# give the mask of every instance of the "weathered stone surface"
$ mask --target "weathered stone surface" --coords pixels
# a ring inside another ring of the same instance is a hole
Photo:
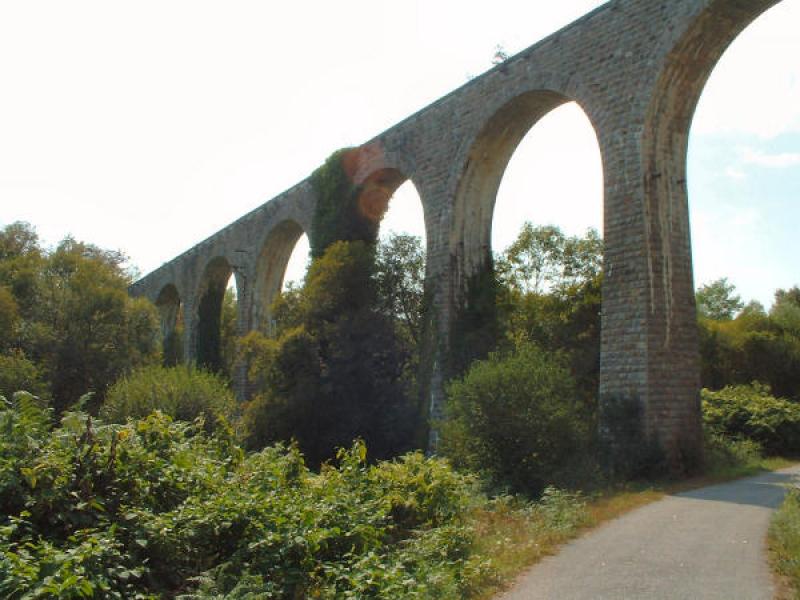
[[[603,161],[605,193],[604,201],[605,275],[603,298],[600,398],[615,394],[636,398],[642,403],[646,431],[677,461],[700,450],[699,373],[686,185],[686,155],[691,117],[706,80],[725,48],[749,23],[779,0],[613,0],[428,106],[363,145],[351,170],[356,181],[366,181],[385,168],[412,180],[422,200],[427,238],[427,291],[432,295],[438,339],[437,352],[446,352],[448,327],[461,302],[466,279],[480,268],[489,248],[495,195],[508,160],[522,137],[542,116],[563,102],[576,101],[588,115],[597,135]],[[220,273],[234,273],[239,297],[239,332],[245,332],[269,321],[268,304],[278,291],[295,240],[310,228],[315,199],[307,179],[136,282],[130,292],[159,301],[166,331],[174,327],[174,305],[179,297],[185,316],[185,357],[193,361],[203,332],[201,305]],[[442,397],[441,359],[431,377],[431,414],[440,414]]]

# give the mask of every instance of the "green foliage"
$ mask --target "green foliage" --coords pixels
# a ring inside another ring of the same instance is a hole
[[[0,396],[10,397],[17,391],[28,391],[39,397],[48,397],[49,391],[38,368],[32,361],[28,360],[20,350],[13,350],[7,354],[0,354]]]
[[[464,597],[486,579],[487,561],[473,556],[475,539],[468,515],[482,502],[473,479],[457,474],[442,460],[411,453],[392,462],[369,466],[362,441],[338,453],[335,466],[327,463],[317,475],[308,469],[296,446],[276,446],[245,456],[224,433],[210,436],[191,424],[174,422],[161,412],[121,425],[107,425],[79,412],[67,413],[54,430],[50,411],[29,395],[21,394],[0,408],[0,491],[0,596],[8,598],[58,597],[63,598],[213,598],[425,598]]]
[[[446,370],[450,377],[462,376],[475,360],[485,359],[497,346],[499,336],[498,305],[499,283],[495,272],[492,256],[488,255],[484,262],[484,266],[467,280],[463,304],[459,307],[451,326],[449,345],[449,359]]]
[[[800,594],[800,492],[794,488],[789,488],[782,504],[772,517],[770,524],[768,538],[772,561],[776,571],[781,575],[787,578],[793,591],[793,597],[797,598]]]
[[[712,474],[730,472],[749,468],[753,466],[760,467],[763,457],[763,450],[760,444],[751,439],[745,438],[731,437],[711,431],[707,428],[705,432],[704,449],[705,471]]]
[[[545,352],[533,343],[523,342],[512,354],[493,353],[487,360],[475,362],[463,379],[452,381],[448,389],[447,419],[442,425],[442,450],[455,464],[485,475],[493,485],[531,494],[539,494],[546,485],[558,480],[560,472],[575,454],[584,450],[589,440],[589,419],[576,399],[573,381],[561,357]]]
[[[19,310],[17,304],[13,295],[7,288],[0,286],[0,351],[3,351],[9,347],[14,337],[19,321]]]
[[[22,352],[38,369],[40,377],[47,380],[56,410],[63,411],[68,404],[89,391],[95,392],[95,402],[101,401],[109,384],[132,368],[156,360],[158,352],[157,343],[158,319],[155,308],[148,301],[131,299],[126,292],[131,279],[124,268],[125,257],[118,252],[108,251],[66,237],[55,249],[46,251],[40,247],[35,232],[29,225],[16,223],[0,230],[0,291],[0,319],[13,320],[13,335],[1,341],[0,352]],[[9,291],[14,304],[9,303]]]
[[[729,385],[746,384],[757,380],[768,385],[776,395],[800,401],[800,334],[793,318],[796,312],[800,315],[800,304],[794,303],[791,291],[777,290],[776,301],[768,315],[758,307],[748,306],[734,319],[718,321],[703,318],[699,319],[699,333],[701,357],[701,378],[703,386],[712,389],[720,389]]]
[[[770,311],[770,317],[780,330],[796,337],[800,337],[800,288],[796,286],[787,290],[780,289],[775,292],[775,301]]]
[[[780,454],[797,455],[800,450],[800,405],[771,395],[769,387],[758,383],[747,385],[729,386],[717,392],[702,390],[703,417],[706,427],[713,433],[731,437],[748,439],[760,444],[769,454]]]
[[[731,320],[744,306],[740,296],[734,293],[735,286],[728,283],[727,278],[721,278],[699,288],[696,293],[696,301],[698,314],[706,318],[722,321]]]
[[[516,241],[497,260],[500,284],[498,298],[499,327],[505,337],[500,346],[511,347],[522,339],[534,342],[547,351],[567,355],[580,399],[592,413],[596,410],[599,375],[601,293],[602,279],[602,241],[596,231],[589,229],[584,237],[566,236],[555,226],[536,227],[529,223],[525,223]]]
[[[392,233],[387,239],[378,245],[376,261],[375,276],[379,301],[381,310],[386,316],[396,319],[402,336],[410,340],[415,346],[419,344],[421,337],[424,290],[425,264],[425,253],[419,237]]]
[[[312,262],[304,286],[293,300],[293,328],[283,324],[278,327],[278,337],[271,341],[258,334],[249,335],[241,347],[250,366],[250,381],[257,394],[245,409],[244,428],[247,447],[256,448],[281,440],[296,439],[310,464],[317,465],[333,456],[336,448],[349,445],[354,438],[364,438],[378,459],[393,456],[409,448],[414,428],[415,408],[405,395],[403,375],[406,357],[397,337],[393,322],[379,311],[374,277],[374,247],[363,242],[336,242],[319,258]]]
[[[516,239],[497,260],[497,270],[504,284],[523,294],[533,294],[540,295],[550,291],[577,286],[595,279],[601,274],[603,243],[596,229],[589,229],[584,237],[567,236],[557,227],[552,225],[534,226],[531,222],[525,221]]]
[[[102,418],[113,423],[124,423],[128,418],[141,419],[157,410],[177,420],[190,422],[202,417],[207,431],[213,431],[216,426],[232,419],[238,408],[237,402],[221,376],[186,366],[179,366],[170,368],[153,365],[135,371],[117,381],[110,389],[100,412]]]
[[[313,172],[310,179],[317,197],[317,201],[312,223],[310,241],[312,259],[321,258],[331,244],[338,241],[360,241],[372,244],[376,243],[380,219],[375,219],[361,204],[363,188],[354,183],[348,170],[348,159],[355,150],[346,148],[333,153],[323,165]]]

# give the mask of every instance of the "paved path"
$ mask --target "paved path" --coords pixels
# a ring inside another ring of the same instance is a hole
[[[768,566],[765,539],[771,513],[782,501],[786,486],[800,483],[800,465],[785,470],[674,495],[631,512],[606,524],[563,547],[557,555],[546,558],[521,577],[509,592],[499,596],[497,600],[564,600],[683,599],[765,600],[774,598],[775,586]]]

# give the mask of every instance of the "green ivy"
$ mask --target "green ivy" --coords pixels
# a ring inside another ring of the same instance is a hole
[[[499,337],[499,324],[497,306],[497,299],[499,286],[494,267],[494,262],[490,252],[487,252],[483,265],[477,272],[468,278],[464,298],[464,303],[459,309],[451,325],[449,362],[447,372],[448,377],[457,377],[465,373],[474,361],[484,359],[496,348]]]
[[[371,219],[360,210],[359,199],[363,188],[353,182],[347,173],[344,162],[348,154],[353,152],[353,148],[343,148],[333,153],[324,164],[311,174],[311,184],[317,196],[317,205],[313,216],[310,240],[312,260],[321,257],[329,246],[336,241],[363,241],[373,245],[377,242],[379,223]]]

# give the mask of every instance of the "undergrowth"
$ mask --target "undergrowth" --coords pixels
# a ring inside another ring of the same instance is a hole
[[[800,491],[791,488],[788,492],[782,505],[773,515],[769,530],[769,543],[772,561],[775,571],[785,579],[792,591],[790,597],[800,598]]]
[[[446,461],[412,452],[393,461],[368,464],[366,446],[358,441],[316,472],[309,469],[296,446],[276,445],[248,455],[236,445],[229,428],[219,427],[209,433],[201,420],[180,423],[159,412],[121,424],[108,424],[77,411],[65,413],[55,426],[52,411],[29,394],[16,393],[12,401],[0,401],[0,597],[13,599],[54,597],[65,598],[470,598],[496,587],[508,571],[507,559],[522,542],[535,549],[537,538],[545,546],[566,538],[586,521],[583,500],[571,494],[549,488],[537,504],[507,498],[488,500],[473,477],[455,472]]]

